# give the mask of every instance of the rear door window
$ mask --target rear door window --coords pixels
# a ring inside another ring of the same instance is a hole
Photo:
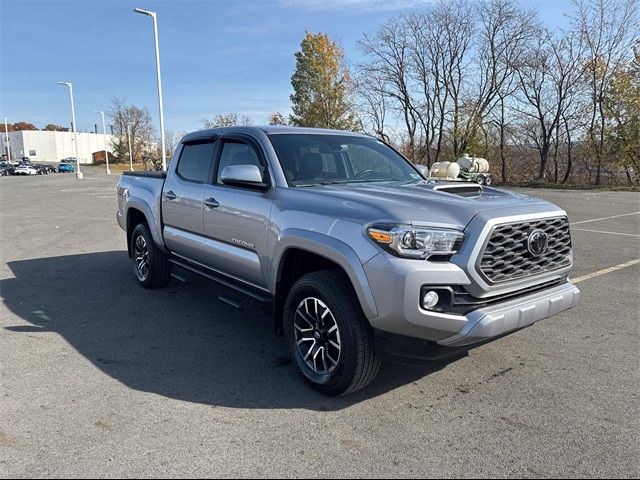
[[[176,171],[179,176],[184,179],[189,181],[203,183],[208,180],[210,171],[213,163],[213,156],[215,143],[207,142],[200,142],[198,143],[192,143],[184,145],[178,164]]]

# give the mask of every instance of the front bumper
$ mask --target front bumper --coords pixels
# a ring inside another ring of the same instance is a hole
[[[568,282],[559,286],[499,304],[476,310],[466,315],[467,321],[464,328],[454,335],[438,341],[440,345],[452,347],[469,345],[487,340],[526,327],[544,319],[574,307],[578,304],[580,292],[576,286]]]
[[[392,257],[386,254],[379,254],[364,265],[368,281],[375,299],[378,315],[368,319],[374,329],[397,335],[432,341],[444,347],[461,347],[483,342],[522,328],[576,306],[581,292],[569,282],[479,308],[464,315],[425,310],[420,305],[420,292],[423,285],[435,286],[470,285],[471,281],[459,266],[445,262],[420,262]]]

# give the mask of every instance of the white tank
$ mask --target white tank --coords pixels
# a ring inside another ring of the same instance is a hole
[[[437,162],[432,165],[431,170],[431,176],[438,178],[449,178],[454,179],[458,177],[460,173],[460,166],[459,164],[446,161],[448,162]]]
[[[470,173],[489,173],[489,164],[487,160],[483,158],[479,157],[472,157],[467,154],[464,154],[463,157],[459,158],[457,162],[461,169],[466,169]]]

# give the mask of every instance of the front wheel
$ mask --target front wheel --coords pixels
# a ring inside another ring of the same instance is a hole
[[[300,278],[292,287],[287,297],[284,312],[284,329],[291,360],[295,368],[310,386],[326,395],[333,396],[348,394],[364,388],[374,380],[380,368],[380,361],[375,355],[373,330],[362,312],[349,281],[340,271],[320,271],[310,273]]]
[[[131,257],[133,261],[134,272],[139,284],[144,287],[151,289],[164,287],[169,283],[171,274],[171,265],[167,255],[160,251],[154,242],[153,238],[146,224],[141,223],[134,228],[131,238]]]

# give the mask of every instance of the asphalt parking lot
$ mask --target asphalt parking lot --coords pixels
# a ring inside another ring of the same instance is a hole
[[[106,177],[100,170],[86,168],[84,181],[76,181],[72,174],[24,178],[0,177],[0,227],[2,240],[0,278],[0,477],[148,477],[153,476],[206,477],[353,477],[497,477],[638,477],[640,473],[640,329],[640,193],[537,190],[533,192],[566,208],[572,222],[576,266],[572,275],[583,294],[577,308],[477,349],[455,362],[419,368],[386,364],[373,387],[346,398],[327,399],[306,388],[287,361],[283,339],[275,337],[267,310],[238,311],[216,300],[216,287],[202,279],[186,285],[173,281],[167,289],[149,292],[137,286],[125,251],[126,241],[115,220],[117,175]]]

